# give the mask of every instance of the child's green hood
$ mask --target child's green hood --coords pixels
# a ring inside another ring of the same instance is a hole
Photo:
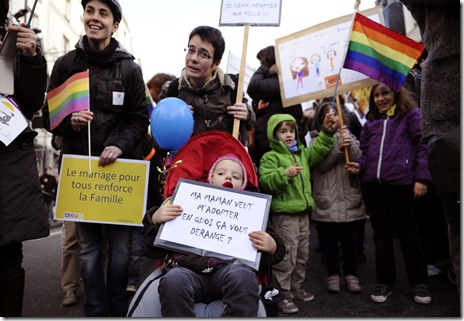
[[[267,128],[267,135],[270,145],[271,149],[278,150],[284,146],[285,146],[285,144],[275,140],[274,135],[274,130],[277,126],[277,125],[283,121],[292,121],[296,122],[295,118],[292,115],[288,114],[275,114],[269,118]],[[298,138],[299,137],[298,132],[298,125],[297,123],[297,128],[295,133],[295,137],[297,140],[299,149],[301,147],[301,143]]]

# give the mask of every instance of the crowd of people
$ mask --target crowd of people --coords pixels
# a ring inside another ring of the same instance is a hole
[[[427,277],[434,275],[438,259],[450,257],[452,265],[451,273],[459,295],[460,283],[460,167],[459,8],[448,0],[430,6],[427,1],[402,0],[418,23],[428,53],[419,70],[420,90],[413,97],[411,85],[405,85],[399,93],[379,82],[371,87],[368,110],[362,123],[345,105],[344,95],[340,94],[341,108],[336,108],[333,97],[317,100],[307,111],[299,104],[287,108],[282,105],[274,45],[257,52],[260,66],[251,77],[247,92],[253,101],[236,98],[240,75],[227,74],[220,67],[226,43],[219,29],[208,26],[199,26],[190,31],[183,69],[179,77],[158,73],[145,85],[140,67],[129,52],[113,37],[122,18],[122,8],[117,0],[82,0],[84,35],[71,51],[58,58],[47,82],[46,62],[35,33],[26,24],[7,26],[8,0],[0,0],[1,37],[7,32],[17,32],[14,96],[0,95],[14,105],[29,120],[41,108],[45,128],[59,138],[60,153],[97,156],[100,167],[111,166],[120,158],[151,161],[147,205],[142,227],[74,221],[64,221],[62,227],[61,283],[63,291],[62,306],[78,303],[77,290],[82,279],[85,295],[84,314],[89,317],[121,317],[128,316],[131,294],[140,292],[140,257],[149,253],[159,257],[161,274],[155,291],[159,305],[158,316],[199,316],[195,304],[223,303],[220,309],[211,309],[220,316],[260,316],[263,304],[262,287],[271,284],[281,293],[274,305],[266,305],[264,315],[293,314],[299,311],[296,301],[310,302],[315,298],[309,289],[303,288],[308,264],[310,224],[316,224],[320,250],[327,269],[326,290],[334,294],[340,293],[343,283],[350,293],[357,294],[367,290],[362,285],[363,276],[358,274],[357,264],[364,259],[364,224],[368,216],[372,226],[375,251],[375,287],[369,290],[371,302],[382,303],[388,299],[397,280],[393,240],[399,238],[409,284],[414,291],[413,302],[428,305],[432,300]],[[150,117],[145,94],[147,88],[155,103],[167,97],[178,97],[189,105],[194,120],[192,137],[218,132],[232,134],[235,122],[240,122],[238,140],[241,146],[225,153],[204,145],[209,161],[197,165],[204,170],[196,179],[217,186],[272,195],[266,231],[249,231],[248,237],[252,246],[264,256],[258,273],[244,264],[157,248],[153,243],[160,226],[183,215],[182,206],[170,203],[171,195],[163,190],[169,151],[163,149],[149,133]],[[22,241],[48,236],[56,193],[56,178],[50,174],[39,177],[34,148],[35,131],[27,126],[9,145],[0,142],[0,166],[10,170],[2,170],[0,176],[0,316],[21,316],[25,273],[22,267]],[[58,87],[74,74],[89,69],[91,109],[72,112],[51,130],[49,104],[44,98],[46,92]],[[438,240],[435,226],[440,226],[449,237],[444,248],[430,254],[430,240]],[[420,217],[432,207],[441,215]],[[444,156],[449,163],[445,167],[441,161]]]

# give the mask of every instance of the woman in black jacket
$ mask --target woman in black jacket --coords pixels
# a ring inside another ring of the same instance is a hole
[[[62,153],[82,155],[88,155],[89,151],[88,125],[90,128],[91,155],[99,157],[98,166],[111,166],[118,158],[143,159],[141,143],[147,133],[149,121],[145,93],[145,86],[140,66],[134,62],[134,57],[125,49],[112,36],[118,29],[122,16],[122,10],[117,0],[83,0],[85,35],[76,43],[76,48],[58,59],[55,64],[50,79],[49,90],[56,88],[76,73],[89,70],[90,96],[90,110],[74,112],[66,117],[52,132],[62,138]],[[129,298],[126,289],[128,276],[129,250],[131,226],[82,222],[76,222],[76,229],[79,239],[81,268],[87,300],[84,306],[85,315],[94,317],[117,316],[124,316],[127,312]],[[103,264],[102,259],[104,243],[104,239],[109,246],[107,268]],[[48,104],[44,108],[44,124],[49,131],[50,124]]]

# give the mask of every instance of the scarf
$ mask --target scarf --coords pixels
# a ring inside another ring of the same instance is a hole
[[[292,153],[295,153],[298,149],[297,142],[296,138],[290,146],[287,146],[288,150]]]
[[[396,104],[392,106],[386,113],[387,116],[390,117],[394,116],[395,114]]]

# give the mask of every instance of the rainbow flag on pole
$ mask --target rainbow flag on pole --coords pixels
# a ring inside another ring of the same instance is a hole
[[[424,49],[424,45],[398,33],[356,12],[343,67],[360,72],[387,85],[396,91],[400,90],[409,72],[417,61]]]
[[[50,129],[52,130],[60,124],[66,116],[73,112],[84,110],[89,110],[90,106],[89,91],[89,71],[87,70],[73,75],[69,78],[61,85],[55,88],[47,93],[47,99],[50,117]]]
[[[155,105],[150,93],[150,92],[146,84],[145,85],[145,96],[147,105],[148,115],[149,120],[151,117],[151,115]]]

